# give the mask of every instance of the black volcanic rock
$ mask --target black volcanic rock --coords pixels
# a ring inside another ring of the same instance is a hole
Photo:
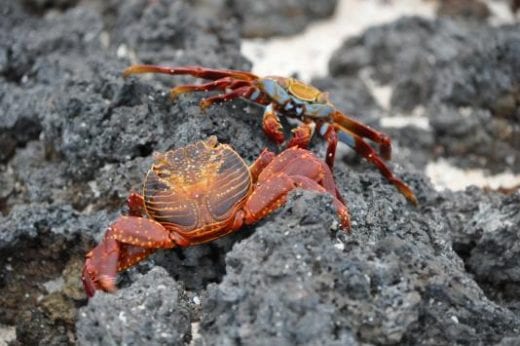
[[[474,189],[456,193],[435,191],[423,174],[412,167],[425,158],[408,159],[411,149],[421,146],[416,156],[440,142],[463,146],[469,143],[468,129],[475,129],[472,144],[484,139],[479,150],[488,151],[498,119],[515,126],[517,118],[504,116],[511,108],[510,97],[516,71],[515,31],[508,27],[476,29],[473,34],[451,22],[408,19],[365,32],[366,43],[347,43],[354,57],[342,57],[333,76],[314,81],[321,89],[350,92],[346,97],[333,93],[333,102],[374,127],[385,111],[375,100],[366,84],[353,73],[367,65],[374,66],[376,79],[403,86],[402,96],[418,81],[416,96],[391,101],[396,110],[422,104],[441,109],[430,121],[435,130],[425,135],[419,132],[392,133],[397,151],[389,164],[416,192],[420,205],[414,208],[367,162],[338,155],[334,172],[338,188],[348,203],[353,223],[351,235],[339,231],[330,197],[301,191],[293,192],[286,206],[256,224],[215,242],[190,248],[160,251],[118,277],[119,290],[114,296],[101,293],[88,302],[79,281],[84,255],[104,234],[106,228],[117,216],[126,213],[125,199],[130,191],[138,191],[154,151],[166,151],[212,135],[233,146],[250,163],[266,147],[277,150],[261,131],[262,107],[238,100],[201,111],[198,104],[204,94],[187,94],[172,101],[167,90],[187,79],[164,76],[139,76],[123,79],[120,72],[133,62],[206,65],[247,70],[251,66],[240,53],[239,26],[214,20],[207,22],[189,2],[133,0],[122,3],[95,2],[64,9],[52,2],[29,14],[19,1],[5,0],[0,23],[0,315],[0,325],[16,326],[18,344],[166,343],[171,344],[355,344],[515,344],[520,333],[517,259],[518,192],[506,196]],[[416,67],[428,62],[418,48],[398,49],[398,42],[409,40],[420,47],[429,38],[449,38],[438,54],[454,54],[431,66],[437,74]],[[324,158],[326,144],[317,137],[309,148]],[[498,140],[504,147],[497,154],[498,162],[507,148],[516,148],[506,135]],[[384,62],[372,57],[370,42],[385,56]],[[449,116],[463,105],[470,115]],[[471,66],[487,72],[476,80]]]
[[[412,149],[416,149],[428,157],[451,157],[454,164],[464,167],[481,167],[496,172],[509,168],[516,172],[520,171],[520,69],[520,31],[517,24],[506,25],[495,27],[482,24],[441,19],[432,21],[419,18],[403,18],[393,23],[369,29],[360,36],[349,39],[334,53],[329,65],[331,74],[335,77],[354,77],[366,70],[377,83],[392,87],[389,116],[399,113],[411,114],[414,109],[422,109],[422,115],[428,118],[434,140],[430,148],[410,145]]]

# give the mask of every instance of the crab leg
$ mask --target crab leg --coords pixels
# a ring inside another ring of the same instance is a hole
[[[287,145],[288,148],[295,146],[303,149],[307,149],[312,138],[314,132],[314,128],[311,123],[307,123],[303,122],[297,127],[292,130],[292,137]]]
[[[335,207],[340,220],[341,228],[346,231],[350,232],[351,227],[350,216],[347,208],[342,198],[334,196],[338,192],[336,188],[334,188],[334,191],[327,191],[333,198],[333,203]],[[320,192],[326,190],[316,182],[313,180],[303,176],[295,176],[290,178],[294,181],[298,187],[307,190]]]
[[[363,157],[376,166],[383,176],[399,190],[412,204],[417,205],[417,200],[410,187],[397,177],[393,173],[376,151],[359,136],[336,124],[331,124],[323,123],[319,132],[321,133],[330,131],[329,126],[333,127],[340,141],[348,145]]]
[[[199,78],[213,80],[217,80],[225,77],[229,77],[240,80],[249,81],[257,80],[259,77],[251,73],[243,71],[220,69],[215,69],[198,66],[171,67],[155,65],[133,65],[124,70],[123,75],[125,77],[133,74],[152,73],[157,73],[173,75],[190,75]]]
[[[322,126],[324,126],[326,130],[324,131],[323,136],[326,140],[328,144],[327,148],[326,157],[326,162],[331,171],[333,170],[333,165],[334,165],[336,150],[337,150],[338,136],[336,130],[331,126],[325,126],[327,124],[323,124],[323,125],[319,125],[320,127],[320,134]]]
[[[282,172],[291,176],[304,176],[317,182],[326,189],[325,190],[343,202],[343,199],[336,187],[332,173],[328,166],[322,161],[316,158],[307,151],[296,148],[289,148],[278,155],[275,159],[272,164],[267,167],[259,178],[260,182],[267,180],[269,176],[275,175],[277,173]]]
[[[292,147],[279,154],[259,175],[258,180],[257,187],[246,201],[244,210],[246,211],[245,222],[247,224],[253,223],[264,217],[278,208],[286,202],[287,193],[299,187],[309,190],[320,192],[327,192],[332,196],[343,228],[350,229],[350,221],[347,210],[333,180],[332,174],[328,167],[321,161],[308,152],[298,148]]]
[[[267,137],[274,141],[278,146],[284,142],[285,138],[282,125],[281,124],[280,119],[277,114],[273,107],[273,104],[269,104],[265,109],[263,116],[262,125],[263,130]]]
[[[144,207],[144,200],[143,196],[137,193],[134,192],[129,195],[127,199],[127,203],[129,210],[129,215],[132,216],[141,216],[143,215]]]
[[[171,235],[162,225],[155,221],[139,217],[131,216],[122,216],[117,220],[108,228],[104,238],[97,246],[86,255],[86,259],[83,271],[82,279],[85,289],[89,296],[92,296],[97,289],[101,289],[110,292],[115,290],[115,279],[117,271],[124,269],[138,262],[148,255],[154,252],[156,248],[171,248],[178,245],[182,246],[186,246],[186,244],[176,239],[172,239]]]
[[[275,154],[267,149],[264,149],[259,156],[255,161],[249,168],[253,183],[256,183],[260,174],[264,169],[269,164],[271,163],[275,156]]]
[[[300,188],[323,193],[327,190],[311,179],[304,176],[290,176],[281,172],[280,174],[259,185],[258,187],[248,199],[244,207],[245,213],[245,224],[253,224],[279,208],[287,202],[287,194],[296,188]],[[347,208],[334,195],[333,197],[335,206],[341,221],[342,227],[347,230],[351,228]]]
[[[391,141],[389,137],[385,134],[375,130],[368,126],[350,117],[349,117],[338,111],[334,111],[332,115],[332,123],[336,124],[361,137],[367,138],[379,144],[380,148],[380,154],[383,159],[388,160],[391,158]]]
[[[203,99],[200,103],[200,107],[203,109],[207,108],[215,103],[224,102],[237,98],[243,97],[248,98],[253,95],[259,90],[255,86],[244,86],[233,90],[228,93],[214,96]]]
[[[250,85],[250,82],[241,80],[235,80],[230,77],[226,77],[214,81],[202,84],[187,84],[175,87],[171,89],[170,93],[172,97],[176,97],[181,94],[190,92],[203,91],[209,91],[217,89],[223,90],[230,89],[237,89],[237,88]]]
[[[262,126],[266,135],[278,145],[282,144],[285,140],[285,136],[278,113],[275,109],[277,108],[275,103],[271,103],[266,106],[263,117]],[[292,136],[290,140],[287,144],[287,148],[295,146],[301,148],[307,148],[312,138],[314,131],[314,127],[308,122],[303,122],[297,127],[292,130]]]

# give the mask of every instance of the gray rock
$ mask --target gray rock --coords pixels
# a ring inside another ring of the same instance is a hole
[[[519,254],[517,229],[520,222],[520,195],[518,191],[508,196],[490,192],[483,192],[475,188],[470,188],[463,192],[443,195],[439,208],[444,214],[450,226],[455,251],[464,259],[468,271],[473,274],[475,278],[489,297],[519,314],[520,310],[520,277],[517,262]]]
[[[221,283],[209,285],[207,300],[203,307],[201,330],[204,344],[246,344],[263,345],[274,344],[289,345],[301,343],[335,345],[364,343],[375,344],[448,344],[480,341],[486,344],[500,341],[502,333],[512,336],[519,332],[519,321],[512,312],[488,300],[476,283],[464,270],[462,263],[444,239],[448,228],[438,213],[434,219],[422,220],[419,212],[410,212],[406,220],[395,220],[392,225],[366,227],[352,211],[354,220],[358,219],[353,234],[349,236],[330,230],[335,218],[329,197],[308,193],[296,193],[282,211],[257,228],[254,234],[235,246],[227,257],[226,275]],[[369,197],[367,209],[372,209],[380,202]]]
[[[482,24],[458,22],[445,19],[432,21],[418,18],[405,18],[390,24],[371,28],[362,35],[348,40],[334,53],[329,66],[334,77],[355,76],[362,71],[369,71],[375,80],[393,88],[391,99],[391,113],[410,112],[420,105],[425,110],[423,114],[429,118],[435,141],[429,150],[420,152],[430,157],[445,156],[452,157],[454,163],[463,166],[484,167],[494,171],[502,170],[506,167],[520,171],[520,159],[517,154],[520,148],[518,85],[520,81],[520,36],[517,24],[494,27]]]
[[[30,12],[33,12],[38,14],[42,14],[46,11],[55,10],[63,10],[71,7],[76,5],[80,0],[23,0],[21,1]]]
[[[240,18],[242,35],[245,37],[264,37],[293,35],[300,32],[310,23],[315,20],[330,17],[333,13],[337,4],[337,0],[318,1],[299,0],[267,1],[231,1],[231,7],[233,12]]]
[[[232,20],[220,21],[216,18],[195,16],[194,8],[186,1],[175,1],[161,0],[152,2],[144,0],[132,0],[118,6],[118,15],[113,25],[112,34],[113,44],[118,48],[124,43],[128,49],[135,52],[140,62],[165,64],[181,66],[186,65],[199,65],[211,67],[225,68],[250,69],[250,63],[238,53],[240,49],[239,36],[236,22]]]
[[[157,84],[156,90],[146,82],[122,79],[121,71],[130,64],[129,57],[121,53],[139,54],[179,56],[180,50],[190,59],[199,56],[201,64],[245,68],[250,66],[240,54],[238,32],[232,26],[201,21],[192,14],[186,4],[180,1],[153,4],[148,1],[136,1],[119,6],[111,22],[108,15],[84,6],[75,7],[65,12],[49,11],[42,17],[32,16],[18,1],[8,0],[2,4],[0,27],[0,169],[0,303],[0,323],[17,327],[17,342],[25,344],[54,344],[75,343],[75,324],[68,316],[75,316],[76,308],[86,303],[79,278],[84,255],[103,235],[108,225],[123,209],[128,192],[139,188],[153,150],[164,150],[191,142],[196,133],[199,139],[214,133],[214,128],[223,133],[228,126],[225,109],[217,107],[214,117],[206,117],[198,112],[197,100],[189,97],[181,104],[198,118],[184,120],[182,112],[166,95],[168,86]],[[261,146],[244,127],[258,128],[254,119],[244,119],[241,111],[235,128],[223,137],[235,135],[238,140],[251,142],[242,147],[253,155]],[[66,284],[50,294],[46,288],[48,282],[58,282],[65,277]],[[132,275],[122,276],[123,285],[128,285],[138,274],[135,270]],[[173,37],[183,37],[174,48],[167,44]],[[187,63],[188,60],[172,59],[170,63]],[[175,25],[175,35],[168,32]],[[121,34],[131,39],[125,42]],[[180,13],[170,9],[183,9]]]
[[[49,245],[56,237],[61,239],[59,243],[69,242],[80,239],[80,237],[91,238],[99,232],[98,227],[104,223],[107,223],[108,217],[105,212],[93,213],[89,215],[83,215],[73,209],[70,205],[48,204],[43,203],[39,204],[34,203],[14,206],[7,217],[0,217],[0,249],[7,249],[14,247],[18,244],[31,240],[43,242],[40,238],[49,238],[45,241],[45,245]]]
[[[185,299],[182,287],[169,277],[166,271],[160,267],[156,267],[136,281],[133,285],[114,294],[99,293],[92,298],[87,306],[79,310],[76,328],[79,345],[111,345],[115,344],[126,345],[157,345],[161,344],[176,345],[183,345],[191,330],[190,311],[189,304]]]
[[[490,16],[491,12],[487,4],[478,0],[441,0],[439,5],[437,9],[437,15],[455,18],[463,20],[479,20],[484,21]]]
[[[429,106],[439,106],[437,117],[430,117],[436,132],[390,132],[399,150],[388,165],[415,190],[421,206],[414,208],[372,166],[357,157],[337,155],[335,175],[339,190],[348,202],[354,228],[350,236],[336,230],[335,213],[327,196],[295,192],[286,207],[254,225],[215,242],[186,249],[162,250],[119,276],[117,295],[98,294],[87,303],[80,280],[84,254],[103,236],[108,225],[126,211],[125,200],[130,191],[139,191],[153,151],[166,151],[212,135],[235,147],[248,163],[253,161],[265,146],[277,150],[261,131],[262,107],[238,100],[201,111],[198,104],[204,93],[194,93],[170,100],[167,89],[188,79],[165,76],[121,78],[121,71],[133,61],[249,69],[249,63],[240,55],[238,25],[205,18],[185,1],[90,2],[63,12],[51,10],[41,17],[28,14],[18,1],[6,0],[0,11],[0,182],[0,325],[16,326],[18,344],[95,343],[111,339],[123,343],[203,343],[207,344],[266,343],[293,344],[513,344],[519,332],[515,233],[517,196],[487,195],[476,189],[454,194],[435,192],[423,174],[413,171],[422,153],[438,144],[469,151],[467,129],[474,131],[472,145],[483,142],[477,157],[485,156],[489,141],[502,131],[496,117],[511,108],[509,93],[515,65],[514,31],[507,28],[485,28],[473,35],[450,21],[428,22],[413,20],[398,22],[391,31],[386,61],[374,75],[393,83],[394,69],[401,71],[403,98],[393,106],[411,107],[417,99]],[[374,127],[386,111],[375,102],[363,81],[350,73],[364,67],[368,49],[352,45],[353,63],[332,77],[314,80],[318,87],[333,91],[333,103]],[[395,67],[396,44],[405,37],[419,45],[430,36],[448,42],[436,52],[443,63],[457,63],[469,92],[439,64],[432,64],[450,88],[424,82],[430,77],[427,58],[410,48]],[[495,69],[467,84],[473,75],[456,56],[461,54],[484,71],[487,57]],[[310,148],[323,159],[326,145],[321,138],[314,139]],[[365,34],[377,48],[384,34],[373,28]],[[452,113],[468,101],[471,121]],[[513,145],[500,137],[500,154]],[[490,47],[495,38],[503,60]],[[487,82],[491,87],[488,96],[482,86]],[[128,312],[143,307],[139,315]],[[514,120],[504,117],[507,127]],[[422,87],[415,93],[415,82]]]

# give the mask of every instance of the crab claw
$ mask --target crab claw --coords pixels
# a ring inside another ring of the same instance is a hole
[[[116,241],[112,239],[105,239],[93,249],[87,254],[82,274],[82,280],[85,291],[89,297],[94,296],[96,290],[102,290],[108,292],[114,292],[116,288],[115,282],[117,270],[118,256],[118,246]]]
[[[95,270],[88,259],[83,269],[82,278],[83,286],[88,297],[90,298],[95,295],[96,290],[102,290],[108,292],[116,292],[115,277],[111,277],[106,275],[101,275],[97,276]]]
[[[83,270],[81,278],[85,292],[89,298],[93,296],[95,296],[94,295],[96,291],[96,286],[95,282],[94,277],[92,274],[92,270],[88,268],[88,259],[87,262],[84,267]]]

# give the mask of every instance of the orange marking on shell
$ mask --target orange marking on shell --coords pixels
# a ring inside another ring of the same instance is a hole
[[[304,101],[312,102],[316,102],[322,93],[319,89],[295,79],[288,79],[288,83],[287,90],[293,95]]]

